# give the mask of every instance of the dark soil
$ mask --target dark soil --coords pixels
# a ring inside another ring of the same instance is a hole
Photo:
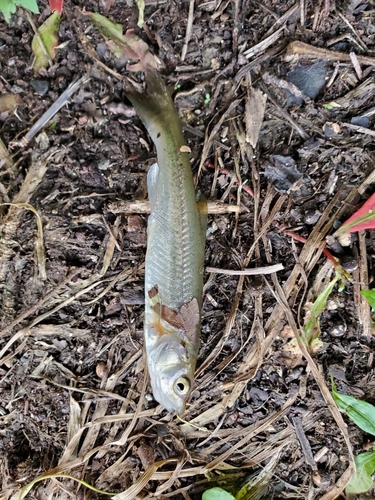
[[[121,492],[132,486],[155,461],[178,458],[165,462],[144,486],[128,498],[170,498],[198,499],[209,486],[218,484],[235,493],[252,478],[257,495],[243,498],[321,498],[332,490],[349,465],[349,453],[342,432],[329,409],[307,362],[289,342],[293,335],[282,307],[276,279],[282,286],[297,325],[303,325],[306,311],[335,273],[321,250],[326,238],[373,193],[375,81],[373,67],[359,56],[375,57],[375,8],[372,2],[249,0],[195,2],[192,30],[185,59],[181,61],[190,4],[176,0],[148,2],[145,9],[146,30],[137,29],[137,5],[116,1],[111,5],[66,0],[53,67],[33,73],[32,29],[21,7],[8,25],[0,16],[0,92],[19,95],[18,106],[0,111],[0,137],[11,153],[11,160],[0,156],[0,202],[29,203],[41,218],[46,259],[44,276],[37,258],[38,235],[35,212],[18,207],[0,207],[0,462],[3,499],[10,499],[32,480],[55,467],[106,492]],[[121,213],[121,203],[147,200],[146,174],[156,157],[154,147],[114,73],[125,75],[127,60],[116,59],[82,10],[100,12],[127,28],[134,28],[163,63],[163,71],[181,116],[194,172],[197,176],[204,144],[209,147],[199,178],[200,187],[209,200],[239,206],[239,212],[209,215],[205,266],[235,270],[281,263],[285,268],[276,275],[243,277],[206,272],[205,279],[202,338],[195,389],[184,419],[197,424],[195,428],[169,414],[154,401],[146,380],[143,351],[143,287],[147,215],[130,210]],[[311,353],[329,388],[331,373],[340,391],[375,404],[375,381],[370,310],[358,292],[373,285],[374,234],[370,231],[353,236],[350,246],[343,248],[331,239],[331,250],[351,274],[342,292],[336,287],[321,317],[320,343]],[[38,482],[25,498],[102,498],[98,494],[66,478]],[[86,74],[90,77],[33,140],[23,147],[13,147],[74,80]],[[296,40],[331,51],[289,61],[284,58],[288,44]],[[354,454],[370,450],[372,438],[345,418]],[[271,45],[246,59],[247,51],[283,27]],[[37,27],[51,14],[46,3],[39,2],[40,14],[32,16]],[[267,95],[264,116],[257,112],[252,95]],[[20,198],[29,171],[35,171],[32,187]],[[261,126],[252,148],[249,133],[257,119]],[[353,57],[354,62],[329,56],[334,50]],[[309,240],[305,245],[292,238],[285,228]],[[309,446],[300,445],[304,435]]]

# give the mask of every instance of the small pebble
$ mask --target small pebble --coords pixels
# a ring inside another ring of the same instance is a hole
[[[30,82],[30,83],[34,90],[37,95],[43,96],[47,94],[49,90],[49,84],[48,80],[36,79]]]
[[[333,336],[336,337],[340,337],[344,335],[347,329],[347,328],[346,324],[342,323],[341,324],[337,324],[331,329],[329,333]]]
[[[321,213],[320,212],[316,210],[315,212],[307,212],[304,217],[304,221],[306,224],[313,225],[317,223],[321,215]]]
[[[24,89],[18,85],[14,85],[11,87],[11,91],[15,94],[23,93]]]
[[[102,362],[99,362],[96,367],[96,375],[100,378],[102,378],[104,375],[106,371],[106,363]]]
[[[358,267],[358,261],[351,256],[347,255],[341,259],[341,264],[345,271],[351,273],[357,269]]]
[[[356,117],[352,117],[351,120],[351,124],[359,126],[366,128],[370,128],[371,127],[371,123],[368,117],[364,116],[358,116]]]
[[[104,43],[98,43],[96,46],[96,51],[99,57],[102,61],[104,61],[108,58],[109,52],[108,46]]]

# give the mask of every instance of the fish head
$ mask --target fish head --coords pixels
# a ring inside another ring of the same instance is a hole
[[[194,365],[189,354],[188,347],[176,334],[167,333],[162,335],[147,356],[148,362],[148,366],[154,397],[164,408],[171,412],[175,411],[179,416],[184,412],[186,404],[191,392],[194,376]]]

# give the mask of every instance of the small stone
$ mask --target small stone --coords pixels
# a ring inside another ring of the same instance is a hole
[[[47,94],[49,90],[49,84],[48,80],[38,79],[36,79],[30,82],[30,83],[34,90],[37,95],[43,96]]]
[[[352,256],[346,255],[341,260],[341,264],[345,271],[351,273],[357,269],[358,267],[358,261],[354,258]]]
[[[18,94],[24,92],[24,89],[18,85],[14,85],[11,87],[11,91],[15,94]]]
[[[107,44],[103,43],[98,43],[96,46],[96,51],[99,57],[102,61],[105,61],[107,58],[108,60],[109,50]]]
[[[304,221],[306,224],[313,225],[317,223],[321,215],[321,213],[320,212],[316,210],[315,212],[310,212],[306,213],[304,217]]]
[[[335,310],[339,307],[338,304],[335,300],[331,299],[327,300],[326,309],[327,311],[331,311]]]
[[[326,122],[323,127],[323,131],[326,138],[330,138],[338,135],[341,131],[340,125],[338,123],[330,122]]]
[[[339,235],[338,236],[337,238],[342,247],[346,247],[351,245],[352,239],[352,234],[350,233],[343,233]]]
[[[105,363],[101,361],[101,362],[98,363],[96,367],[96,375],[100,378],[102,378],[104,375],[106,371],[106,363]]]
[[[340,337],[344,335],[347,329],[347,328],[346,324],[342,323],[341,323],[334,325],[333,328],[332,328],[329,333],[333,336],[336,337]]]
[[[358,116],[356,117],[352,117],[351,120],[351,124],[359,126],[366,128],[370,128],[371,127],[371,123],[368,117],[364,116]]]

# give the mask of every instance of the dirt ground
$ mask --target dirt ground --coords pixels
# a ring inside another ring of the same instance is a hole
[[[372,449],[372,439],[346,418],[347,430],[329,401],[332,374],[339,391],[375,404],[374,345],[370,309],[359,293],[373,284],[373,232],[356,232],[347,248],[328,237],[327,244],[350,274],[342,291],[336,286],[320,319],[321,334],[308,360],[291,341],[315,299],[334,276],[333,267],[322,252],[327,237],[374,192],[375,50],[375,7],[372,1],[272,0],[146,1],[144,31],[136,28],[138,11],[133,1],[65,1],[54,65],[34,74],[31,41],[34,34],[24,10],[19,9],[7,25],[0,15],[0,93],[16,94],[17,106],[0,109],[0,202],[0,441],[1,495],[3,499],[18,498],[21,488],[50,470],[82,479],[104,492],[127,493],[122,498],[200,499],[204,490],[217,484],[234,493],[247,484],[245,499],[329,499],[339,497],[349,474],[350,454]],[[194,172],[207,199],[223,203],[208,216],[202,338],[194,390],[183,422],[153,401],[143,354],[143,289],[147,212],[146,173],[155,158],[154,146],[122,89],[127,60],[115,57],[83,11],[99,12],[141,35],[163,64],[163,71],[182,120]],[[72,479],[57,477],[36,483],[24,499],[106,498]],[[89,77],[29,143],[18,143],[76,78]],[[284,269],[269,275],[238,276],[214,271],[262,267],[281,263]],[[38,27],[51,14],[45,1],[41,1],[40,14],[31,16]],[[375,490],[361,497],[375,499]]]

